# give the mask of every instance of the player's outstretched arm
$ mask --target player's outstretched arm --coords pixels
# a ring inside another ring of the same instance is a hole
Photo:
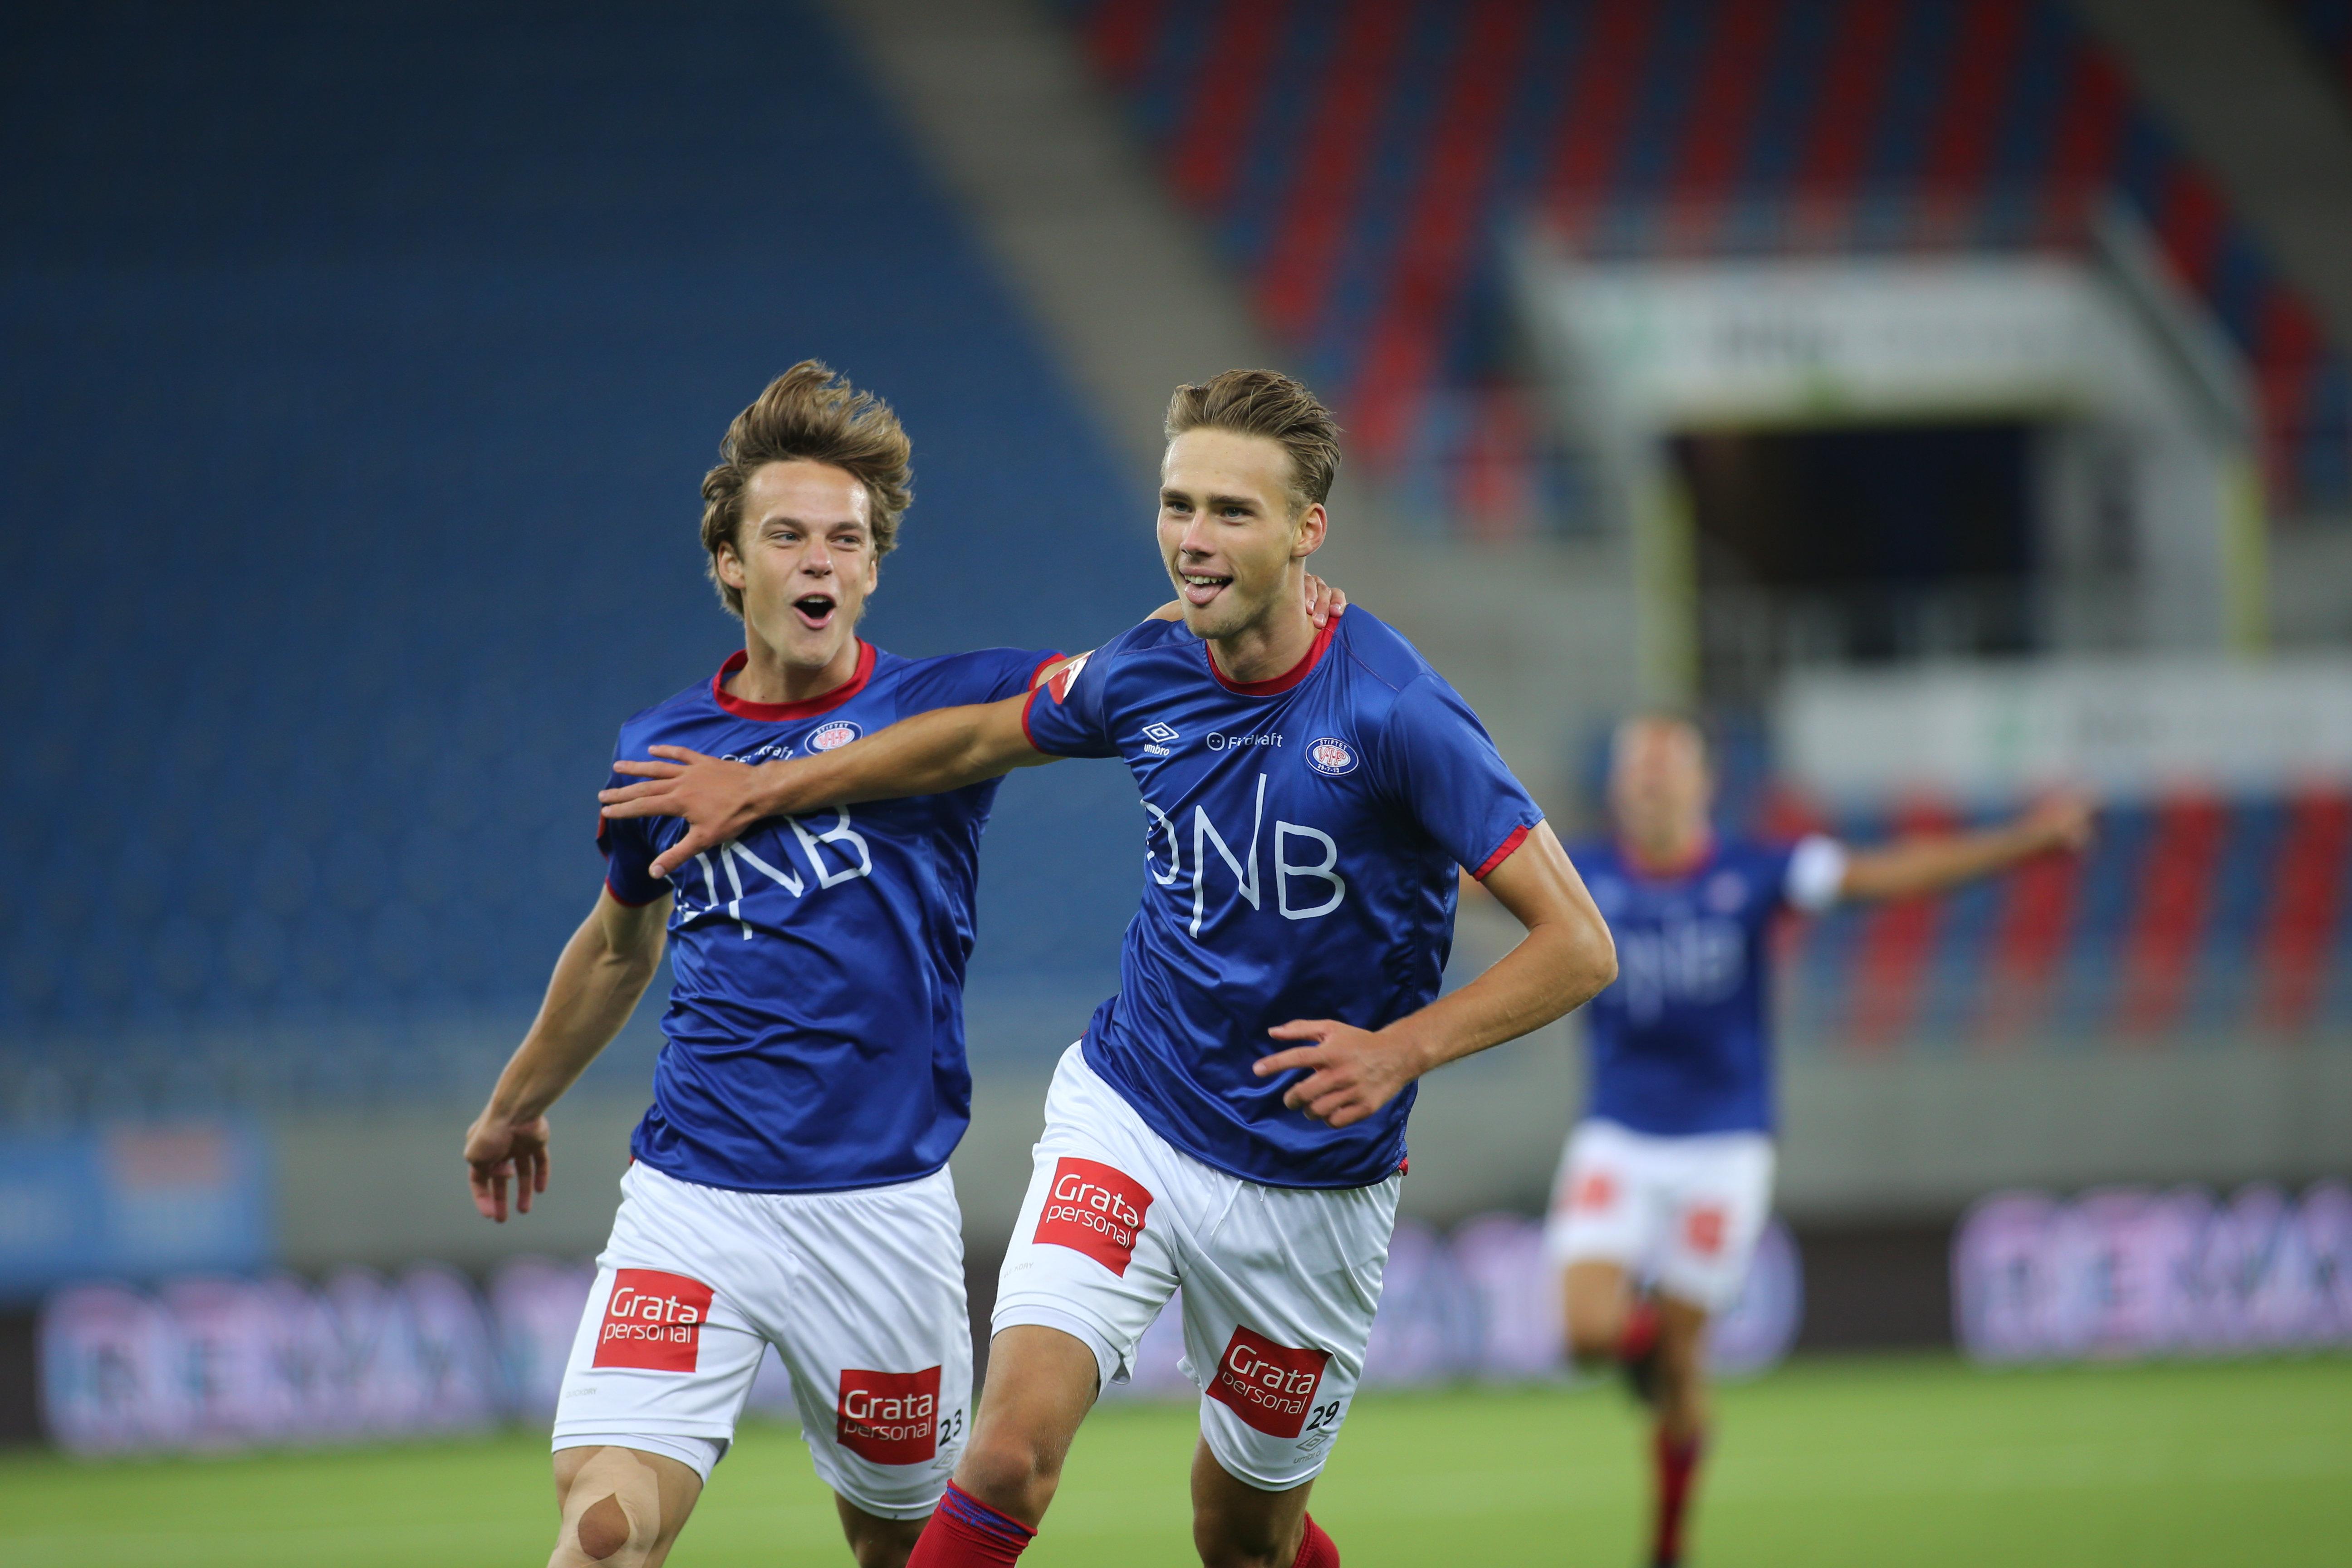
[[[614,769],[644,781],[599,792],[606,817],[675,816],[687,821],[688,833],[652,861],[649,873],[659,879],[704,850],[732,839],[763,818],[872,800],[934,794],[992,778],[1014,769],[1059,760],[1030,745],[1023,722],[1026,693],[991,703],[937,709],[915,715],[830,752],[752,766],[669,746],[650,747],[657,761],[618,761]]]
[[[1613,942],[1577,871],[1548,823],[1539,823],[1516,851],[1487,875],[1483,884],[1526,928],[1528,934],[1509,953],[1473,983],[1380,1031],[1366,1031],[1332,1020],[1297,1020],[1268,1031],[1276,1039],[1307,1042],[1267,1056],[1255,1065],[1259,1077],[1303,1068],[1312,1070],[1286,1091],[1284,1103],[1338,1128],[1364,1120],[1419,1077],[1448,1062],[1528,1033],[1578,1007],[1614,980],[1617,969]]]
[[[1879,848],[1850,852],[1837,896],[1843,900],[1869,900],[1905,898],[1937,892],[2047,853],[2081,851],[2091,841],[2095,807],[2087,798],[2072,794],[2053,797],[2004,826],[1974,833],[1910,836]]]
[[[957,788],[1019,768],[1058,760],[1030,746],[1022,721],[1026,695],[992,703],[931,710],[820,757],[753,765],[710,757],[678,746],[651,746],[652,761],[623,760],[614,770],[644,782],[600,791],[599,800],[607,817],[676,816],[688,822],[688,833],[652,861],[650,873],[659,879],[703,850],[736,838],[762,818],[874,799],[897,798]],[[1344,613],[1348,602],[1345,592],[1307,574],[1305,590],[1309,617],[1318,628]],[[1181,620],[1181,601],[1170,601],[1146,618]],[[1051,679],[1071,661],[1064,658],[1037,672],[1033,687]]]
[[[534,1194],[545,1191],[551,1168],[547,1111],[623,1026],[659,967],[671,900],[667,895],[642,907],[624,904],[606,890],[560,955],[539,1014],[503,1071],[485,1108],[467,1131],[464,1151],[474,1199],[480,1214],[502,1224],[508,1215],[508,1181],[514,1181],[516,1212],[529,1213]]]

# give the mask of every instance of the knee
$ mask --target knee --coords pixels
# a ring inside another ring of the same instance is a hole
[[[1631,1302],[1623,1272],[1614,1267],[1588,1261],[1570,1265],[1561,1278],[1567,1347],[1573,1360],[1588,1365],[1609,1360],[1616,1354],[1624,1333]]]
[[[641,1466],[605,1460],[600,1458],[571,1468],[568,1475],[560,1474],[562,1521],[550,1568],[643,1568],[664,1536],[663,1497],[657,1479]]]
[[[1614,1355],[1622,1335],[1621,1326],[1612,1321],[1605,1323],[1570,1318],[1568,1334],[1568,1349],[1572,1360],[1588,1365],[1607,1361]]]
[[[1052,1448],[1018,1431],[999,1427],[976,1431],[969,1442],[958,1471],[958,1484],[980,1500],[1034,1527],[1043,1516],[1058,1485],[1060,1458]]]
[[[1572,1301],[1567,1314],[1567,1341],[1569,1352],[1574,1360],[1585,1365],[1607,1361],[1615,1355],[1623,1335],[1625,1313],[1622,1303],[1612,1301]]]
[[[567,1499],[564,1524],[550,1568],[581,1568],[591,1563],[596,1568],[637,1568],[647,1561],[659,1533],[658,1506],[646,1507],[643,1499],[623,1500],[621,1493],[591,1486],[580,1490],[595,1495],[583,1506],[574,1508]]]

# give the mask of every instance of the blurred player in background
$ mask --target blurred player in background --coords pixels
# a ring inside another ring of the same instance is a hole
[[[558,962],[542,1010],[468,1133],[465,1151],[478,1206],[503,1222],[511,1179],[523,1212],[549,1177],[547,1110],[619,1030],[656,971],[669,934],[674,980],[651,1108],[635,1131],[621,1204],[563,1382],[553,1433],[562,1521],[551,1563],[628,1568],[662,1563],[733,1433],[766,1345],[781,1352],[811,1451],[861,1568],[898,1568],[938,1500],[964,1439],[971,1360],[958,1208],[946,1163],[970,1116],[960,991],[971,945],[977,847],[997,786],[993,781],[803,820],[772,817],[657,877],[651,862],[686,826],[653,817],[599,821],[606,887]],[[1004,648],[913,661],[877,649],[855,633],[910,499],[910,444],[889,408],[806,361],[777,379],[733,423],[704,485],[703,542],[722,603],[744,623],[745,646],[717,674],[628,721],[619,737],[621,760],[667,742],[752,759],[824,752],[913,712],[1013,696],[1055,668],[1055,654]]]
[[[1838,902],[1930,895],[2047,853],[2079,851],[2089,839],[2092,812],[2081,799],[2057,798],[2004,826],[1984,832],[1906,837],[1878,849],[1854,850],[1816,835],[1788,847],[1717,838],[1709,817],[1713,783],[1701,731],[1678,717],[1647,716],[1628,721],[1615,737],[1609,789],[1616,838],[1580,847],[1573,856],[1616,940],[1620,978],[1587,1009],[1591,1082],[1586,1116],[1570,1137],[1554,1192],[1546,1243],[1564,1272],[1570,1353],[1586,1364],[1615,1359],[1656,1415],[1654,1564],[1679,1563],[1683,1519],[1703,1444],[1706,1415],[1704,1363],[1707,1321],[1735,1301],[1770,1207],[1774,1152],[1768,976],[1770,927],[1781,910],[1821,911]]]
[[[1407,642],[1360,609],[1318,631],[1301,607],[1300,578],[1328,528],[1324,504],[1339,458],[1336,425],[1306,387],[1271,372],[1232,372],[1177,391],[1168,418],[1157,536],[1185,624],[1145,623],[1075,661],[1028,697],[927,713],[840,751],[753,770],[697,758],[623,769],[656,782],[605,793],[606,810],[687,815],[697,830],[671,857],[772,812],[960,787],[1065,756],[1120,757],[1137,780],[1146,816],[1147,877],[1122,956],[1122,984],[1061,1060],[996,1304],[991,1368],[971,1446],[911,1561],[922,1568],[1013,1563],[1053,1500],[1066,1451],[1102,1387],[1128,1377],[1141,1336],[1181,1286],[1187,1365],[1203,1395],[1192,1481],[1195,1548],[1209,1564],[1335,1568],[1339,1552],[1304,1510],[1360,1377],[1393,1223],[1414,1080],[1445,1062],[1528,1033],[1585,1000],[1612,974],[1607,933],[1561,847],[1465,704]],[[1470,868],[1528,930],[1524,942],[1473,984],[1438,1001],[1460,865]]]

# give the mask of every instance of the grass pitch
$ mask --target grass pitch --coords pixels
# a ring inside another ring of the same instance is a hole
[[[1706,1568],[2061,1565],[2340,1564],[2352,1560],[2352,1358],[1982,1373],[1945,1358],[1805,1363],[1722,1394],[1715,1454],[1702,1481],[1691,1556]],[[472,1568],[544,1563],[555,1522],[542,1438],[520,1433],[470,1443],[195,1460],[85,1464],[30,1454],[0,1458],[0,1563],[14,1568],[113,1568],[164,1563],[253,1568]],[[1314,1504],[1351,1568],[1499,1563],[1633,1565],[1644,1485],[1637,1417],[1614,1391],[1544,1389],[1368,1395],[1359,1403]],[[1114,1405],[1097,1413],[1078,1440],[1057,1506],[1024,1567],[1191,1565],[1184,1479],[1195,1418],[1191,1405]],[[791,1428],[752,1426],[719,1469],[671,1561],[680,1568],[846,1568],[830,1502]]]

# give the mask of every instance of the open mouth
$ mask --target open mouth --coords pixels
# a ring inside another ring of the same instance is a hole
[[[1182,598],[1194,607],[1206,606],[1232,580],[1230,575],[1193,573],[1179,574],[1179,580],[1182,586]]]
[[[805,626],[813,630],[822,629],[828,626],[837,610],[837,604],[830,595],[813,594],[796,599],[792,606]]]

